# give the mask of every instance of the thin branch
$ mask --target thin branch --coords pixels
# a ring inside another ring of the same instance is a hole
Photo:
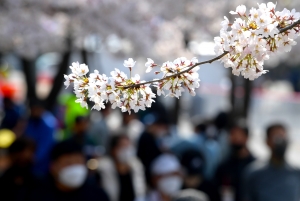
[[[282,33],[293,28],[298,25],[300,25],[300,18],[299,20],[288,26],[281,29],[280,29],[279,33]]]
[[[133,88],[138,87],[142,85],[154,83],[163,81],[171,78],[176,77],[184,73],[186,73],[188,72],[197,66],[202,65],[207,63],[211,63],[221,58],[227,54],[228,52],[229,51],[225,51],[224,53],[212,59],[205,61],[197,63],[185,70],[174,74],[169,76],[167,76],[161,79],[149,81],[141,83],[125,86],[122,88],[126,89],[129,88]]]
[[[169,76],[167,76],[161,79],[149,81],[141,83],[125,86],[121,87],[124,89],[133,88],[137,88],[143,85],[148,84],[160,82],[168,79],[176,77],[184,73],[186,73],[188,72],[197,66],[209,63],[211,63],[222,58],[223,57],[228,53],[230,52],[226,51],[224,53],[212,59],[205,61],[197,63],[194,65],[185,70],[174,74]],[[279,33],[282,33],[288,30],[292,29],[297,26],[300,25],[300,18],[299,20],[288,26],[282,29],[280,29]]]

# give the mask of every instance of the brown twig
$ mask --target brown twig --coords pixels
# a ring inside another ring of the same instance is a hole
[[[173,77],[176,77],[184,73],[188,72],[197,66],[202,65],[207,63],[211,63],[221,58],[227,54],[228,52],[229,51],[225,51],[224,53],[212,59],[205,61],[197,63],[185,70],[174,74],[169,76],[167,76],[161,79],[149,81],[141,83],[125,86],[122,88],[126,89],[129,88],[133,88],[138,87],[142,85],[154,83],[164,81],[162,80],[166,80]]]
[[[281,29],[280,29],[279,33],[282,33],[293,28],[298,25],[300,25],[300,18],[299,20],[288,26]]]
[[[205,61],[197,63],[185,70],[163,78],[156,80],[149,81],[141,83],[129,85],[127,86],[123,86],[123,89],[133,88],[137,88],[143,85],[148,84],[160,82],[166,80],[170,78],[173,78],[178,76],[184,73],[188,72],[197,66],[209,63],[211,63],[222,58],[223,57],[228,53],[230,52],[226,51],[224,53],[212,59]],[[282,33],[293,28],[298,25],[300,25],[300,18],[299,20],[288,26],[284,28],[280,29],[279,33]]]

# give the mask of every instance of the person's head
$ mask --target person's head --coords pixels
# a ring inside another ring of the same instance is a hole
[[[44,105],[42,101],[38,100],[32,100],[30,103],[30,114],[31,118],[37,119],[41,118],[41,117],[44,112]]]
[[[59,143],[54,146],[51,152],[51,156],[50,173],[53,177],[57,185],[60,189],[65,191],[72,190],[76,189],[82,186],[86,179],[87,175],[87,169],[85,165],[86,161],[85,157],[80,146],[72,141],[64,141]]]
[[[246,125],[240,123],[236,123],[232,125],[229,130],[229,141],[233,154],[237,153],[241,150],[246,147],[248,139],[249,131]]]
[[[128,112],[122,112],[122,121],[123,125],[128,125],[132,120],[137,119],[137,115],[134,113],[129,114]]]
[[[220,112],[216,117],[214,121],[214,123],[217,129],[219,130],[228,128],[229,118],[229,116],[227,112]]]
[[[9,97],[4,97],[3,102],[4,109],[9,109],[13,108],[15,104],[14,104],[13,100]]]
[[[134,157],[135,153],[132,143],[127,135],[121,134],[120,134],[112,137],[110,141],[110,153],[113,159],[118,162],[121,163],[127,163]]]
[[[203,180],[203,174],[205,163],[203,155],[198,151],[196,150],[190,149],[192,150],[185,151],[182,156],[181,158],[181,162],[184,172],[184,186],[188,188],[196,188],[200,185]]]
[[[153,184],[159,192],[165,196],[167,196],[171,197],[175,195],[181,189],[183,181],[182,182],[181,166],[178,159],[174,156],[170,154],[162,154],[155,159],[152,164],[151,169],[152,180]]]
[[[162,137],[168,135],[169,131],[169,121],[168,116],[165,115],[158,112],[153,112],[146,115],[143,120],[147,127],[147,131],[155,137]]]
[[[89,121],[88,117],[84,116],[78,116],[75,118],[74,129],[74,134],[78,134],[79,135],[84,134],[87,130],[89,125]]]
[[[279,123],[277,124],[273,124],[267,127],[266,132],[266,142],[268,146],[271,150],[272,154],[272,156],[278,159],[283,159],[285,154],[286,149],[288,144],[288,137],[286,129],[284,125]]]
[[[17,139],[9,146],[8,151],[9,156],[12,166],[13,166],[26,169],[31,167],[34,161],[35,148],[35,144],[31,139],[22,137]]]
[[[208,126],[204,123],[201,123],[197,124],[194,128],[194,132],[197,134],[204,134],[205,131],[207,127]]]

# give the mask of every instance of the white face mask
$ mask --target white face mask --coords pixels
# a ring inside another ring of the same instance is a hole
[[[81,186],[82,186],[86,179],[87,175],[87,168],[83,165],[73,165],[66,167],[61,170],[58,175],[59,182],[68,187],[73,188],[77,188]]]
[[[117,154],[117,157],[120,162],[126,163],[130,161],[135,155],[135,152],[133,147],[126,147],[128,148],[124,148],[120,150]]]
[[[163,193],[167,195],[172,196],[174,195],[181,189],[182,185],[182,178],[178,176],[168,176],[170,177],[161,178],[158,182],[158,189]]]

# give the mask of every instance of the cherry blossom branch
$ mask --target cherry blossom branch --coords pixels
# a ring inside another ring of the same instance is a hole
[[[163,77],[165,78],[149,81],[136,84],[129,85],[121,87],[124,89],[133,88],[137,88],[143,85],[148,84],[160,82],[168,79],[177,77],[182,74],[185,73],[189,72],[189,71],[198,66],[201,65],[214,62],[214,61],[218,60],[224,56],[229,52],[227,51],[224,52],[224,53],[212,59],[205,61],[197,63],[185,70],[174,74],[169,76]]]
[[[92,109],[100,110],[105,108],[105,103],[110,102],[113,109],[119,107],[122,112],[136,112],[151,107],[155,97],[161,95],[179,98],[186,89],[193,97],[195,94],[195,89],[200,86],[200,81],[198,71],[200,65],[211,63],[218,60],[227,68],[232,68],[232,73],[237,76],[242,75],[245,79],[253,80],[269,71],[263,69],[264,61],[270,59],[270,56],[279,51],[289,52],[296,43],[295,39],[299,36],[300,28],[299,13],[285,9],[281,12],[277,11],[275,16],[275,10],[276,4],[270,2],[267,4],[258,4],[258,8],[252,8],[247,15],[245,5],[238,6],[235,11],[231,11],[230,14],[241,16],[235,19],[231,24],[226,16],[221,24],[220,36],[214,37],[215,47],[216,58],[200,62],[195,57],[190,60],[184,57],[179,57],[172,62],[168,61],[162,64],[159,72],[154,74],[163,73],[162,78],[149,81],[141,81],[139,75],[131,76],[131,70],[135,65],[136,61],[131,58],[125,60],[123,65],[130,69],[130,78],[123,72],[116,68],[110,74],[111,76],[102,75],[96,70],[88,75],[89,69],[85,64],[73,63],[70,67],[73,72],[69,75],[64,75],[66,80],[64,84],[68,87],[72,82],[77,99],[76,102],[80,103],[82,107],[87,107],[87,100],[95,103]],[[146,69],[146,73],[150,72],[156,65],[152,59],[148,58],[145,64]],[[157,90],[155,95],[149,85],[154,83]],[[280,29],[279,25],[288,25]]]
[[[174,78],[184,73],[186,73],[188,72],[197,66],[203,65],[204,64],[211,63],[220,59],[226,55],[226,54],[230,52],[226,51],[224,53],[212,59],[205,61],[197,63],[194,65],[185,70],[174,74],[169,76],[167,76],[161,79],[149,81],[141,83],[124,86],[122,88],[126,89],[131,88],[136,88],[141,86],[147,84],[155,83],[170,79],[170,78]],[[284,32],[291,29],[300,24],[300,18],[299,20],[288,26],[279,30],[279,33],[283,33]]]
[[[279,33],[282,33],[293,28],[298,25],[300,25],[300,18],[299,20],[290,25],[283,28],[279,30]]]
[[[170,79],[170,78],[174,78],[177,77],[182,74],[188,72],[197,66],[203,65],[204,64],[211,63],[220,59],[226,55],[226,54],[230,52],[226,51],[224,53],[212,59],[205,61],[197,63],[194,65],[185,70],[174,74],[169,76],[167,76],[161,79],[149,81],[141,83],[124,86],[121,88],[125,89],[132,88],[136,88],[141,86],[147,84],[155,83]],[[300,24],[300,18],[299,20],[288,26],[279,30],[279,33],[282,33],[286,31],[291,29]]]

